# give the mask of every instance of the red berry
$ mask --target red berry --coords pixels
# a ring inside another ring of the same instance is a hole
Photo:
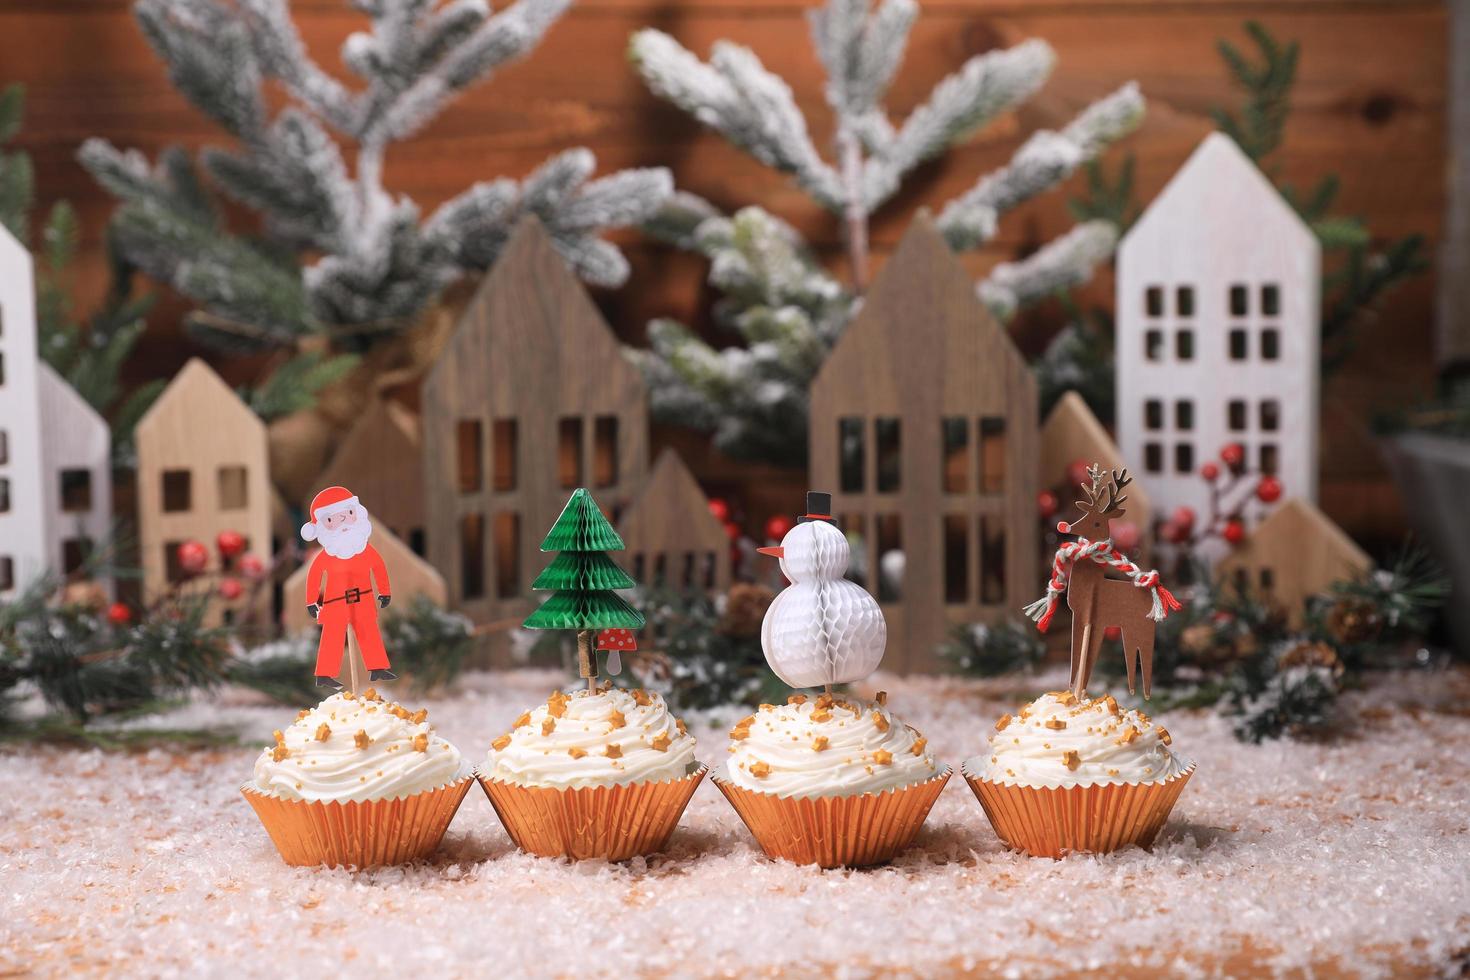
[[[766,523],[764,530],[766,539],[778,541],[782,540],[794,525],[791,519],[783,515],[778,515],[770,518]]]
[[[1225,525],[1222,531],[1223,538],[1229,543],[1233,545],[1238,545],[1244,541],[1246,536],[1246,530],[1244,524],[1238,520],[1230,520]]]
[[[1112,524],[1112,537],[1115,547],[1122,551],[1127,552],[1131,551],[1139,545],[1141,534],[1139,527],[1131,521],[1117,521]]]
[[[1193,509],[1187,506],[1179,506],[1175,510],[1172,516],[1170,523],[1174,524],[1186,531],[1192,529],[1195,523],[1197,515]]]
[[[1208,481],[1213,481],[1217,479],[1220,473],[1219,468],[1214,462],[1207,462],[1201,466],[1199,473],[1202,478]]]
[[[1175,544],[1182,543],[1188,538],[1188,531],[1172,521],[1166,521],[1160,528],[1159,532],[1160,536],[1164,541]]]
[[[1085,459],[1077,459],[1069,464],[1066,471],[1066,476],[1069,484],[1078,485],[1091,485],[1091,479],[1088,471],[1091,464]]]
[[[253,580],[257,580],[264,577],[266,573],[266,568],[262,559],[253,553],[243,555],[239,562],[239,571],[246,577]]]
[[[741,530],[738,524],[732,521],[728,521],[724,523],[724,529],[728,539],[733,542],[738,541],[741,535]]]
[[[723,524],[729,519],[730,511],[728,503],[724,500],[720,498],[713,498],[708,501],[708,507],[711,514],[719,521]]]
[[[1057,522],[1056,528],[1059,533],[1065,534],[1070,533],[1070,527],[1069,523],[1065,521]]]
[[[133,615],[129,606],[121,602],[114,602],[108,608],[105,615],[108,622],[116,626],[125,625],[132,621]]]
[[[1220,454],[1222,461],[1233,469],[1240,467],[1244,463],[1245,453],[1244,447],[1238,443],[1231,443],[1223,447]]]
[[[1104,638],[1108,640],[1113,641],[1121,639],[1122,635],[1121,627],[1115,625],[1105,627],[1104,632]]]
[[[1281,481],[1276,477],[1269,475],[1262,477],[1256,488],[1255,492],[1258,499],[1265,503],[1274,503],[1282,497],[1283,489]]]
[[[225,578],[219,583],[218,590],[219,595],[224,599],[228,601],[232,601],[238,599],[243,593],[243,587],[239,580],[234,578]]]
[[[180,544],[177,549],[177,559],[181,569],[188,574],[199,574],[207,567],[209,559],[209,553],[203,544],[197,541],[189,540]]]
[[[1060,505],[1057,495],[1049,490],[1044,490],[1038,493],[1037,502],[1040,515],[1042,519],[1048,519],[1056,514]]]
[[[219,533],[216,540],[216,545],[221,556],[227,559],[232,558],[244,551],[246,544],[246,540],[243,535],[236,531],[227,530]]]

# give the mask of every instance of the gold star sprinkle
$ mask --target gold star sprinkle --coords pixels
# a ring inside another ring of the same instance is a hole
[[[606,746],[605,756],[609,758],[619,758],[623,755],[620,746],[616,744],[610,744]]]
[[[378,701],[382,700],[374,687],[370,687],[364,692],[363,696],[364,700],[371,701]]]
[[[886,706],[888,695],[886,691],[879,691],[877,694],[875,699],[877,704],[881,706]]]
[[[568,753],[571,758],[578,759],[587,756],[587,752],[583,749],[575,746],[568,749]]]
[[[284,744],[284,736],[282,730],[274,730],[272,734],[274,741],[277,745]]]
[[[612,729],[624,728],[626,724],[625,716],[620,711],[613,709],[610,714],[608,719]]]
[[[550,735],[556,726],[555,717],[549,717],[544,718],[542,724],[542,732],[543,736]]]
[[[651,741],[652,748],[658,751],[667,751],[671,743],[671,738],[666,730],[657,736]]]
[[[427,734],[421,733],[412,738],[412,748],[417,752],[427,752],[428,744],[428,738]]]
[[[1159,740],[1165,745],[1169,745],[1172,744],[1172,738],[1168,731],[1161,726],[1157,728]]]
[[[804,704],[808,699],[805,694],[796,693],[788,696],[787,703],[789,705],[797,705]]]
[[[825,751],[829,746],[829,738],[825,736],[816,736],[811,747],[817,752]]]
[[[361,749],[365,749],[369,747],[372,741],[364,730],[359,730],[354,737],[354,742],[357,748]]]
[[[830,721],[832,716],[830,710],[819,708],[812,712],[811,719],[813,722],[822,723]]]
[[[331,731],[329,727],[326,723],[322,723],[315,732],[315,739],[320,742],[325,742],[331,736]]]
[[[1063,720],[1058,718],[1051,718],[1044,721],[1044,727],[1051,730],[1063,730],[1067,727],[1067,723]]]
[[[880,749],[873,753],[873,760],[875,764],[882,765],[890,765],[894,759],[890,751]]]
[[[687,734],[687,728],[684,722],[680,719],[676,719],[675,723],[680,734],[683,735]]]
[[[750,764],[748,770],[753,777],[760,778],[766,778],[770,773],[770,768],[769,764],[763,761],[757,761]]]
[[[1074,750],[1068,750],[1063,753],[1063,764],[1071,771],[1076,771],[1079,767],[1081,763],[1080,756],[1078,752]]]
[[[1002,716],[995,724],[995,729],[997,732],[1002,731],[1010,724],[1012,717],[1008,712]]]
[[[640,689],[633,689],[630,693],[635,703],[641,706],[650,706],[652,703],[652,698],[646,690]]]
[[[525,712],[515,720],[512,726],[513,730],[530,724],[531,716],[529,712]]]
[[[277,744],[272,751],[272,757],[275,762],[281,762],[289,756],[289,751],[284,744]]]
[[[886,717],[881,712],[875,711],[872,714],[874,726],[880,732],[885,732],[889,731],[890,726]]]
[[[492,750],[500,751],[506,748],[511,743],[511,737],[508,733],[496,739],[492,742]]]
[[[916,756],[922,755],[927,745],[927,739],[920,736],[914,743],[911,750],[912,754]]]
[[[420,709],[412,714],[409,719],[410,722],[415,725],[424,723],[427,719],[428,715],[427,709]]]

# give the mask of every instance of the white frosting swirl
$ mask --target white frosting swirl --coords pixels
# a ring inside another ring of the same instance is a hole
[[[679,779],[697,769],[694,739],[669,712],[662,697],[653,692],[607,688],[594,692],[581,690],[569,696],[557,691],[544,703],[520,716],[510,732],[495,741],[479,771],[483,777],[528,786],[565,789]]]
[[[288,799],[315,801],[375,801],[404,797],[444,786],[466,774],[460,752],[436,734],[426,720],[427,712],[412,712],[397,703],[383,700],[371,689],[362,697],[339,691],[313,709],[303,711],[287,729],[277,732],[276,745],[263,749],[254,766],[254,788]]]
[[[783,797],[845,796],[879,792],[927,780],[937,773],[936,763],[927,749],[927,740],[888,711],[881,695],[878,702],[822,696],[814,699],[794,694],[784,706],[766,705],[732,729],[726,778],[738,787]]]
[[[1079,701],[1069,692],[1055,692],[1044,695],[1023,708],[1017,717],[1003,716],[990,738],[990,752],[967,762],[969,771],[991,781],[1005,784],[1049,788],[1112,783],[1144,783],[1161,781],[1183,773],[1191,763],[1169,750],[1170,735],[1137,709],[1122,710],[1111,696]]]

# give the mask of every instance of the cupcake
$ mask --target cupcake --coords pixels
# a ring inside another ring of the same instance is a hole
[[[1172,750],[1170,733],[1136,709],[1123,710],[1111,695],[1086,700],[1065,691],[1048,693],[996,723],[987,754],[966,760],[961,769],[999,837],[1012,847],[1034,856],[1060,857],[1069,852],[1107,853],[1130,845],[1150,847],[1195,768],[1192,762]]]
[[[662,851],[706,770],[695,758],[695,741],[657,693],[604,687],[567,694],[559,691],[517,719],[509,732],[496,739],[476,775],[512,840],[522,849],[541,856],[618,861]]]
[[[471,775],[456,748],[433,732],[424,709],[413,712],[369,689],[361,697],[346,691],[332,695],[313,709],[303,709],[288,728],[274,732],[274,745],[264,749],[256,761],[253,778],[241,788],[288,865],[371,866],[399,864],[427,857],[440,843],[471,782]]]
[[[948,778],[948,769],[941,771],[920,733],[894,716],[886,706],[886,694],[872,701],[831,696],[792,695],[784,706],[765,704],[731,730],[727,767],[715,781],[768,856],[827,867],[860,866],[886,862],[911,843]]]
[[[843,577],[850,559],[848,541],[830,519],[831,494],[808,492],[807,511],[776,547],[758,549],[780,560],[782,572],[791,584],[771,602],[762,624],[762,649],[769,666],[783,681],[795,688],[825,686],[827,693],[815,698],[795,693],[784,706],[766,705],[732,729],[728,765],[713,778],[768,856],[827,867],[868,865],[886,862],[911,843],[948,778],[950,769],[937,767],[921,735],[888,712],[883,694],[874,702],[834,697],[832,686],[862,680],[878,667],[886,646],[886,624],[879,604],[860,586]]]

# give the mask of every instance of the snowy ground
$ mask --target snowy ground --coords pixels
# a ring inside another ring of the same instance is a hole
[[[515,853],[478,788],[467,797],[436,860],[428,866],[360,873],[285,868],[238,791],[254,760],[251,748],[185,753],[12,749],[0,754],[0,974],[95,972],[160,975],[620,975],[960,973],[1254,974],[1298,969],[1382,975],[1451,972],[1470,959],[1470,674],[1396,676],[1349,700],[1356,734],[1330,744],[1239,745],[1212,714],[1167,716],[1174,743],[1200,766],[1154,851],[1036,861],[1004,852],[958,774],[937,803],[917,846],[888,869],[824,872],[765,860],[714,786],[702,785],[666,855],[624,866],[550,862]],[[978,751],[995,718],[1038,681],[1021,686],[879,677],[894,710],[926,733],[940,758],[954,765]],[[426,703],[443,734],[473,757],[556,682],[550,674],[473,675],[454,699]],[[232,724],[262,740],[295,713],[278,707],[208,704],[187,708],[169,725]],[[693,719],[703,759],[717,763],[724,747],[715,730],[734,716]]]

